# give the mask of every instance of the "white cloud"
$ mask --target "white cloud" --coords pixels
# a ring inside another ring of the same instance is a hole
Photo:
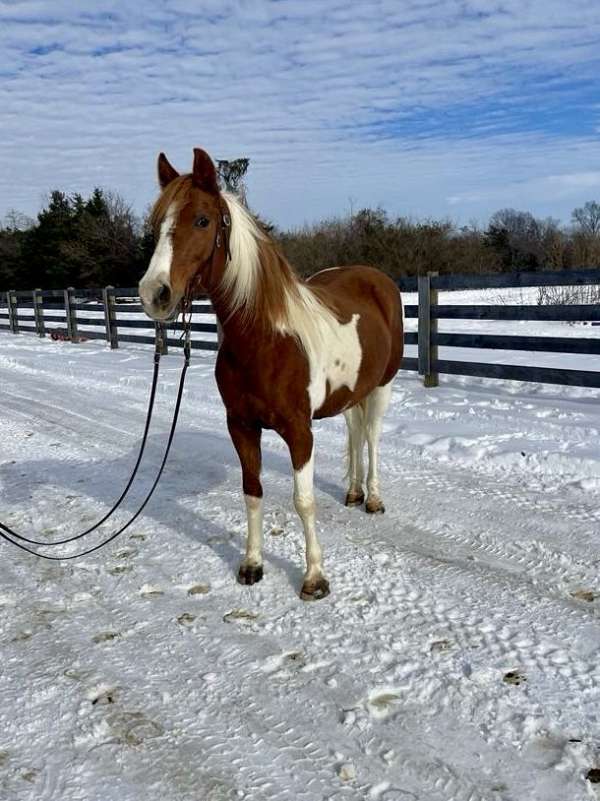
[[[218,1],[93,2],[78,6],[66,0],[0,3],[0,118],[3,147],[0,156],[0,215],[11,206],[33,214],[41,197],[51,186],[88,193],[97,183],[117,190],[142,210],[154,195],[154,160],[162,149],[183,169],[190,169],[192,146],[204,146],[216,157],[251,157],[250,196],[257,209],[280,224],[299,223],[346,209],[351,196],[359,206],[380,202],[396,213],[484,217],[500,205],[529,205],[533,211],[568,217],[570,202],[579,203],[598,185],[572,176],[595,175],[600,168],[600,146],[594,134],[538,130],[499,134],[515,107],[530,104],[532,112],[548,93],[564,98],[597,75],[600,9],[590,2],[551,0],[484,2],[370,0],[352,5],[340,0]],[[463,114],[464,132],[444,126],[444,114]],[[418,111],[423,123],[403,126]],[[440,115],[441,122],[433,129],[429,114]]]

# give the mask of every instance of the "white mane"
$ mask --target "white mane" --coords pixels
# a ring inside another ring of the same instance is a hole
[[[231,305],[231,311],[244,310],[252,306],[258,283],[260,266],[258,242],[266,239],[265,235],[261,232],[255,221],[236,195],[223,190],[222,195],[228,207],[231,221],[229,245],[231,255],[222,278],[222,287]]]
[[[251,316],[257,293],[260,289],[260,274],[261,268],[259,242],[269,240],[236,195],[229,192],[221,192],[229,209],[231,219],[230,246],[231,257],[223,274],[222,286],[227,295],[232,312],[240,310],[244,316]],[[308,286],[296,279],[291,290],[286,284],[285,299],[285,311],[281,318],[272,322],[279,332],[296,337],[309,356],[319,350],[339,326],[337,319]]]

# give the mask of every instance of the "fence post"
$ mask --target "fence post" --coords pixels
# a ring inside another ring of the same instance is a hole
[[[6,293],[9,319],[10,330],[14,334],[20,333],[19,332],[18,308],[16,290],[10,290]]]
[[[43,307],[43,300],[42,289],[38,288],[32,291],[33,306],[36,332],[40,338],[45,336],[45,325],[42,305]]]
[[[118,330],[115,306],[115,298],[114,287],[110,285],[102,290],[105,319],[106,339],[110,344],[111,349],[118,349]]]
[[[428,388],[439,386],[439,374],[433,370],[438,361],[437,331],[437,319],[431,317],[431,305],[437,305],[438,293],[431,285],[431,278],[436,277],[438,272],[428,272],[427,275],[418,275],[418,373],[423,376],[424,386]]]
[[[64,290],[64,304],[68,337],[72,343],[78,343],[78,331],[77,326],[76,311],[74,307],[74,287],[69,287]]]
[[[168,353],[167,336],[167,332],[165,324],[161,322],[155,322],[155,348],[157,353],[164,355]]]

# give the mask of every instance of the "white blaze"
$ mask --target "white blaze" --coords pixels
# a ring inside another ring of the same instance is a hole
[[[148,268],[139,285],[140,297],[146,305],[151,306],[153,301],[155,291],[162,285],[170,286],[170,273],[173,255],[173,248],[172,233],[175,222],[175,211],[171,205],[161,225],[158,243],[157,243]]]

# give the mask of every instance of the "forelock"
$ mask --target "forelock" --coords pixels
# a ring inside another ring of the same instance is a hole
[[[168,212],[176,216],[180,209],[186,204],[189,199],[192,188],[192,179],[191,175],[181,175],[169,183],[162,192],[155,203],[151,211],[149,221],[156,237],[159,233],[161,225]]]

